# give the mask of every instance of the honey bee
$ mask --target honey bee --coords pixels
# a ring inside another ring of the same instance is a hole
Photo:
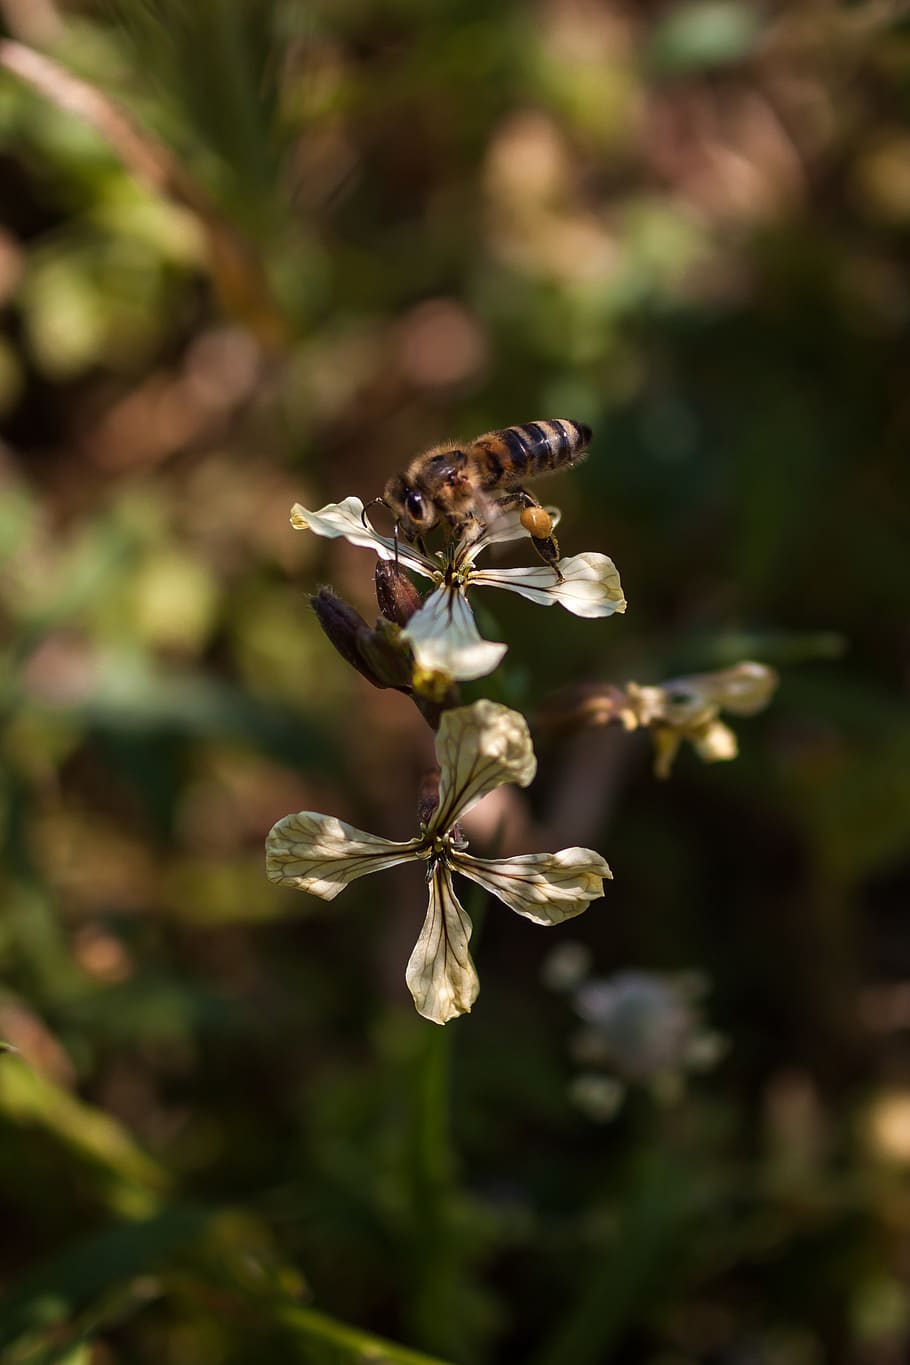
[[[445,443],[416,456],[404,471],[389,479],[380,500],[396,515],[395,532],[420,545],[424,536],[440,524],[460,532],[473,521],[485,526],[503,511],[521,507],[520,523],[528,532],[540,557],[562,577],[558,568],[559,548],[553,534],[553,517],[521,485],[523,481],[571,468],[583,458],[593,434],[588,426],[565,418],[521,424],[481,435],[469,444]]]

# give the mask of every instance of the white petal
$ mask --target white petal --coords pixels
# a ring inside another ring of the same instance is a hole
[[[535,776],[537,764],[527,724],[522,715],[497,703],[482,699],[470,706],[445,711],[441,721],[436,741],[437,760],[441,770],[438,807],[430,822],[433,829],[448,830],[487,793],[506,783],[528,786]]]
[[[434,590],[411,619],[401,637],[410,642],[418,666],[430,672],[446,674],[456,680],[471,680],[487,675],[495,669],[507,651],[507,644],[483,640],[478,631],[474,617],[461,588],[441,587]]]
[[[726,685],[718,698],[725,709],[737,715],[752,715],[764,708],[770,701],[779,683],[779,676],[773,668],[756,662],[745,661],[727,670]]]
[[[738,753],[738,743],[735,733],[720,720],[715,720],[696,736],[693,736],[693,744],[700,758],[706,762],[728,761],[736,758]]]
[[[516,592],[532,601],[545,605],[557,602],[576,616],[591,618],[604,617],[627,610],[617,569],[609,557],[595,552],[584,553],[561,559],[558,564],[564,581],[557,581],[553,568],[542,564],[536,567],[475,570],[471,575],[471,586],[495,586]]]
[[[767,706],[779,683],[779,677],[775,670],[763,664],[751,661],[744,661],[732,667],[690,679],[692,685],[703,692],[724,709],[734,714],[747,716],[755,714]],[[674,684],[666,684],[669,690]]]
[[[468,541],[457,557],[457,563],[474,562],[482,550],[493,544],[503,543],[529,537],[529,533],[522,525],[520,520],[522,509],[516,508],[500,512],[493,506],[490,520],[482,529],[475,539]],[[547,507],[554,529],[561,519],[560,509],[553,507]]]
[[[415,858],[422,840],[416,839],[403,843],[392,842],[359,830],[334,817],[312,812],[289,814],[274,825],[266,838],[267,876],[272,882],[305,891],[331,901],[352,881],[365,875]]]
[[[454,893],[450,872],[445,866],[437,865],[430,880],[428,911],[422,930],[407,966],[406,981],[418,1011],[423,1017],[440,1024],[469,1011],[479,992],[479,980],[468,950],[472,928],[471,922]]]
[[[294,529],[309,530],[325,538],[343,537],[354,545],[372,549],[383,559],[393,560],[397,557],[394,538],[381,536],[369,522],[365,525],[363,518],[364,506],[360,498],[351,496],[338,503],[331,503],[312,513],[297,502],[291,509],[290,520]],[[439,576],[439,565],[402,540],[398,543],[398,560],[404,567],[427,577]]]
[[[541,925],[555,924],[584,912],[590,901],[604,895],[603,879],[613,877],[608,865],[598,853],[586,848],[572,847],[553,854],[544,853],[525,855],[502,860],[483,860],[464,853],[451,853],[451,864],[455,870],[481,885],[518,913]]]

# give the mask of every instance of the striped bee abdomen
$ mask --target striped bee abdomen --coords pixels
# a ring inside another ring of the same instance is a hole
[[[488,489],[516,483],[565,468],[579,460],[590,442],[592,433],[588,426],[568,419],[554,419],[513,426],[481,437],[474,443],[474,449],[482,452],[483,486]]]

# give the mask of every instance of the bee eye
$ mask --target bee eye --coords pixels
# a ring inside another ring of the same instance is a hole
[[[406,509],[409,516],[417,521],[422,518],[424,511],[424,506],[423,497],[418,491],[412,491],[407,494],[405,502]]]

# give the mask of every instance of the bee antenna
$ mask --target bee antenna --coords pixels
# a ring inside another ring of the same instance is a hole
[[[382,496],[378,496],[362,507],[361,518],[362,523],[367,530],[371,529],[368,525],[366,519],[366,513],[368,509],[378,503],[385,507],[389,507]],[[396,542],[397,540],[397,522],[396,524]]]

